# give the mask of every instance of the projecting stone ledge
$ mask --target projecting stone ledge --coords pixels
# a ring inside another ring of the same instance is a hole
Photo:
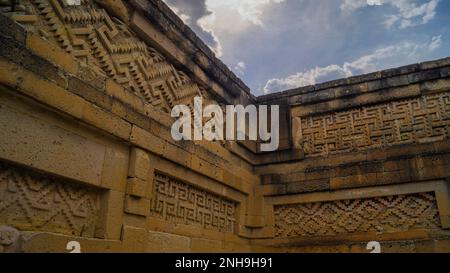
[[[362,75],[353,76],[348,78],[344,78],[313,85],[306,86],[260,96],[257,99],[259,103],[268,103],[277,101],[288,100],[290,104],[307,104],[334,99],[334,98],[354,96],[366,92],[370,92],[395,87],[404,86],[441,78],[446,78],[450,76],[450,57],[446,58],[389,69]]]
[[[242,92],[251,98],[254,98],[249,89],[221,60],[216,57],[214,52],[171,10],[163,1],[159,0],[146,1],[138,0],[130,0],[129,4],[135,11],[144,15],[146,19],[153,23],[166,37],[188,54],[192,61],[204,70],[207,75],[211,77],[223,86],[234,97],[239,96]]]

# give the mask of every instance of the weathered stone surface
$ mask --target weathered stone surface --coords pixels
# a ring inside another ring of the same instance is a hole
[[[99,224],[98,219],[100,191],[93,187],[78,185],[69,181],[52,176],[43,175],[34,171],[28,171],[23,168],[9,164],[0,164],[0,212],[0,223],[15,227],[21,230],[31,230],[53,232],[57,233],[82,237],[94,237],[96,229]],[[18,240],[17,235],[15,235],[8,244],[13,245]],[[1,242],[0,238],[0,245],[8,245],[7,241]]]
[[[49,61],[34,54],[30,51],[22,44],[19,43],[11,38],[0,35],[0,56],[5,59],[17,64],[22,67],[38,74],[42,77],[59,85],[59,86],[66,87],[67,83],[67,78],[64,74],[64,71],[59,70],[57,66],[54,65]]]
[[[446,67],[442,69],[441,70],[441,76],[444,77],[449,77],[450,75],[450,67]]]
[[[147,193],[147,181],[139,178],[129,178],[127,181],[127,193],[130,195],[138,197],[145,197]]]
[[[125,199],[125,205],[124,209],[127,213],[136,215],[141,216],[146,216],[149,214],[150,208],[150,200],[142,198],[131,196],[127,196]]]
[[[66,71],[72,74],[77,74],[78,70],[78,64],[74,58],[69,54],[57,46],[39,37],[35,34],[27,34],[26,42],[26,46],[33,52],[39,56],[48,60],[62,67]]]
[[[129,21],[129,16],[128,11],[123,1],[121,0],[94,0],[107,10],[109,11],[120,19],[125,23]]]
[[[95,185],[100,185],[105,152],[105,146],[99,144],[88,140],[81,136],[57,126],[48,123],[36,117],[33,117],[5,106],[4,102],[0,102],[0,125],[1,129],[0,136],[0,158],[18,163],[69,178]]]
[[[0,226],[0,253],[15,253],[22,252],[22,237],[19,231],[14,228],[6,226]]]
[[[24,44],[26,39],[26,34],[27,36],[26,30],[16,22],[5,14],[4,13],[0,13],[0,24],[2,27],[0,30],[1,35],[8,37],[10,37],[22,44]]]
[[[175,235],[159,232],[149,231],[148,234],[147,246],[146,251],[150,252],[163,253],[171,253],[175,252],[178,253],[191,252],[191,238],[184,236]]]
[[[131,149],[130,160],[130,165],[129,169],[128,176],[132,178],[139,178],[145,181],[149,178],[150,162],[149,156],[146,151],[137,148],[133,148]]]
[[[68,83],[68,91],[72,92],[82,97],[91,103],[95,104],[103,109],[111,110],[112,106],[112,99],[103,92],[97,89],[83,81],[75,77],[70,77]]]
[[[315,179],[301,182],[287,183],[287,188],[286,190],[287,194],[292,194],[310,192],[325,191],[330,189],[330,183],[328,179]]]
[[[0,228],[0,252],[67,252],[67,240],[79,241],[84,252],[347,252],[367,252],[367,242],[379,239],[383,252],[449,252],[450,204],[449,178],[450,142],[450,101],[449,58],[410,65],[256,97],[162,1],[85,0],[81,6],[69,6],[63,1],[24,1],[25,12],[18,13],[7,9],[0,16],[0,224],[12,227]],[[200,95],[205,103],[280,105],[280,145],[277,151],[266,153],[260,151],[259,143],[251,141],[229,142],[173,141],[170,130],[173,122],[170,112],[177,103],[192,106],[192,99]]]

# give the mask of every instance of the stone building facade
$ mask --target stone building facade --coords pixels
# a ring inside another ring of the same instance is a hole
[[[81,0],[81,5],[72,5],[66,0],[21,0],[0,2],[0,252],[67,252],[67,242],[78,241],[82,252],[365,252],[368,241],[379,241],[383,252],[450,252],[450,59],[436,60],[267,95],[256,97],[166,5],[158,0]],[[242,141],[236,142],[174,141],[171,136],[171,108],[178,104],[192,105],[194,96],[202,96],[204,103],[280,105],[280,148],[273,152],[260,152],[259,142]]]

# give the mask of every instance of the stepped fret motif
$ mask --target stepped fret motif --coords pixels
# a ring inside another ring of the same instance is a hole
[[[22,24],[32,31],[38,33],[46,39],[55,43],[61,48],[75,57],[83,64],[93,68],[106,76],[111,78],[131,92],[135,93],[149,103],[166,112],[170,111],[175,104],[184,104],[190,106],[195,96],[201,96],[201,87],[194,83],[182,72],[174,68],[161,54],[141,40],[130,30],[126,23],[110,15],[92,0],[82,0],[80,6],[67,5],[66,1],[60,0],[21,0],[16,6],[7,1],[0,1],[0,7],[4,12],[8,12],[13,19]]]
[[[275,206],[274,210],[275,220],[275,237],[318,236],[331,236],[347,234],[374,232],[380,232],[384,233],[413,230],[418,229],[441,229],[436,200],[434,193],[418,193],[420,194],[403,195],[373,198],[300,204]]]
[[[211,229],[233,233],[236,220],[235,216],[236,212],[236,203],[225,199],[216,195],[161,174],[155,174],[155,181],[151,212],[152,216],[178,223],[190,225],[196,225],[206,229]]]
[[[337,112],[332,114],[306,117],[301,119],[301,127],[294,137],[294,141],[302,147],[307,156],[323,156],[347,152],[351,152],[402,144],[413,144],[443,140],[450,137],[450,92],[416,98],[411,100],[398,101],[369,107],[357,108],[349,111]]]

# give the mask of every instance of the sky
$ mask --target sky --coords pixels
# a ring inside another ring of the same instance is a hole
[[[197,34],[231,70],[247,84],[254,95],[262,95],[327,81],[450,56],[450,0],[164,0],[181,19],[194,30]]]

